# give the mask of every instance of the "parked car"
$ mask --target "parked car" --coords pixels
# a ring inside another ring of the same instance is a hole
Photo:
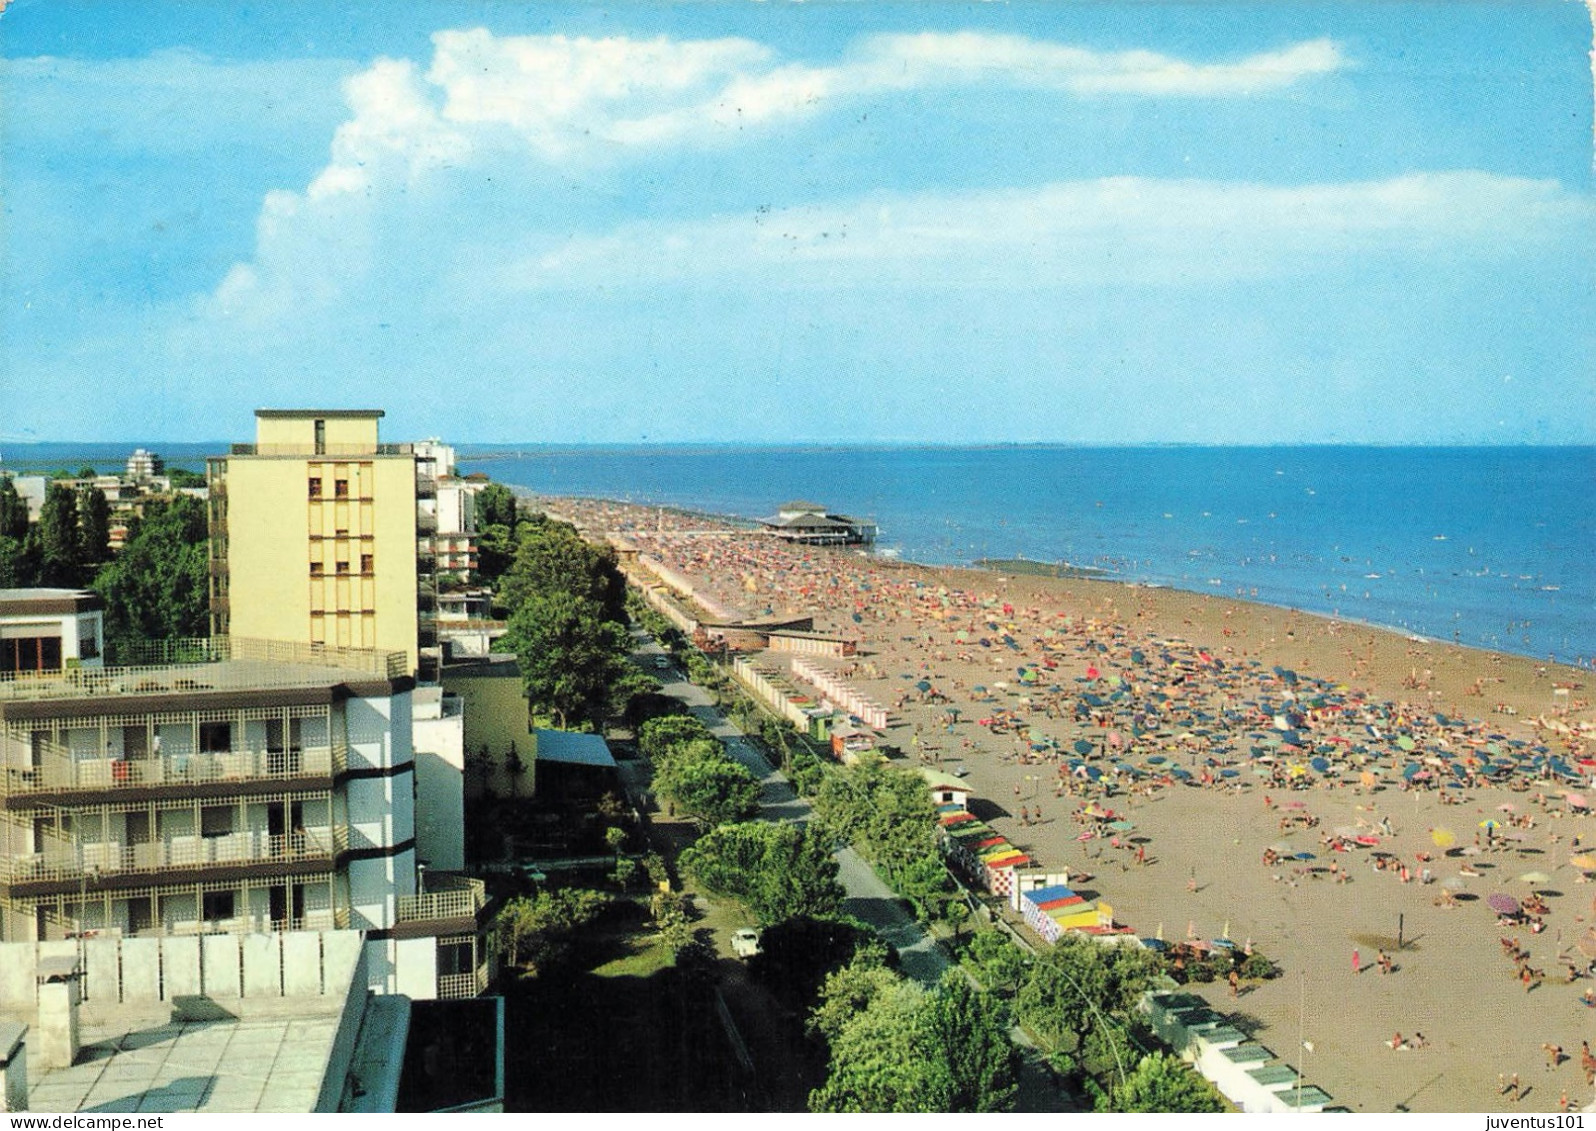
[[[747,959],[762,953],[760,942],[760,932],[753,928],[741,928],[734,932],[731,939],[731,944],[734,955],[742,959]]]

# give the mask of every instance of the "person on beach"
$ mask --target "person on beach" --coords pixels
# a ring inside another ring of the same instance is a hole
[[[1352,970],[1354,974],[1361,973],[1361,962],[1359,950],[1355,948],[1352,953]]]

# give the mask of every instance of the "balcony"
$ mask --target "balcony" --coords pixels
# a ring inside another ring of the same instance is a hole
[[[134,845],[111,842],[78,843],[73,851],[62,853],[33,853],[0,858],[0,886],[65,884],[78,885],[84,890],[96,890],[114,878],[263,864],[320,864],[331,868],[338,854],[348,848],[346,831],[341,828],[318,828],[277,835],[253,832],[236,833],[219,836],[185,837]]]
[[[408,443],[358,443],[350,444],[328,443],[319,446],[313,443],[280,443],[274,444],[234,443],[230,446],[230,456],[288,457],[336,459],[354,457],[413,455],[413,445]]]
[[[438,520],[436,515],[425,511],[418,510],[416,518],[416,528],[419,535],[430,535],[436,533],[438,529]]]
[[[418,473],[416,480],[416,494],[418,499],[435,498],[437,493],[437,481],[435,477]]]
[[[488,984],[488,966],[486,960],[482,960],[472,972],[457,974],[440,975],[437,980],[437,999],[444,1000],[466,999],[477,997],[484,993]]]
[[[280,781],[307,778],[329,778],[347,768],[348,747],[341,743],[328,746],[306,747],[289,751],[251,750],[127,759],[75,758],[58,748],[46,755],[35,768],[9,769],[0,784],[0,797],[36,794],[173,787],[188,788],[198,784],[221,782]]]
[[[426,878],[427,893],[419,895],[399,897],[397,903],[397,922],[421,922],[456,919],[474,918],[486,905],[485,884],[482,880],[455,875],[433,874]]]

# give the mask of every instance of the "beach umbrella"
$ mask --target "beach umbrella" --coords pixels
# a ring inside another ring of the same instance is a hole
[[[1489,819],[1479,823],[1478,827],[1489,831],[1493,831],[1501,827],[1501,823],[1493,819]]]
[[[1517,914],[1520,909],[1518,900],[1512,896],[1505,893],[1494,893],[1486,897],[1487,906],[1499,914],[1506,915]]]
[[[1542,884],[1551,883],[1552,877],[1548,874],[1541,871],[1532,871],[1518,876],[1518,881],[1537,885]]]
[[[1588,799],[1582,794],[1570,792],[1565,795],[1565,799],[1568,805],[1573,808],[1585,809],[1589,807]]]
[[[1412,752],[1415,748],[1416,744],[1413,738],[1408,735],[1399,735],[1396,740],[1396,745],[1404,751]]]
[[[1451,830],[1444,828],[1432,828],[1430,832],[1432,842],[1438,847],[1444,850],[1452,847],[1456,842],[1456,836]]]
[[[1310,760],[1309,765],[1316,771],[1320,773],[1324,773],[1328,771],[1330,767],[1328,760],[1322,757],[1315,757]]]
[[[922,679],[915,684],[915,687],[922,692],[929,692],[932,686],[929,681]]]
[[[1222,777],[1227,778],[1234,778],[1239,776],[1239,771],[1234,769],[1222,769],[1220,772]]]
[[[1575,856],[1570,859],[1569,864],[1582,870],[1596,870],[1596,855],[1588,853],[1584,853]]]
[[[1076,740],[1073,745],[1075,752],[1082,755],[1090,754],[1094,748],[1093,743],[1086,739],[1082,738]]]
[[[1132,821],[1125,820],[1118,820],[1109,822],[1109,828],[1119,832],[1125,832],[1132,831],[1135,827]]]
[[[1596,927],[1588,930],[1578,941],[1576,945],[1582,955],[1588,958],[1596,959]]]

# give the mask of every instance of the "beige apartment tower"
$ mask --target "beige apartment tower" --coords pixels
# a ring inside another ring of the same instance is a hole
[[[404,653],[411,673],[417,672],[422,642],[420,612],[427,531],[418,529],[418,491],[425,490],[411,446],[378,443],[379,410],[257,410],[255,444],[234,444],[229,456],[210,460],[211,624],[212,634]]]

